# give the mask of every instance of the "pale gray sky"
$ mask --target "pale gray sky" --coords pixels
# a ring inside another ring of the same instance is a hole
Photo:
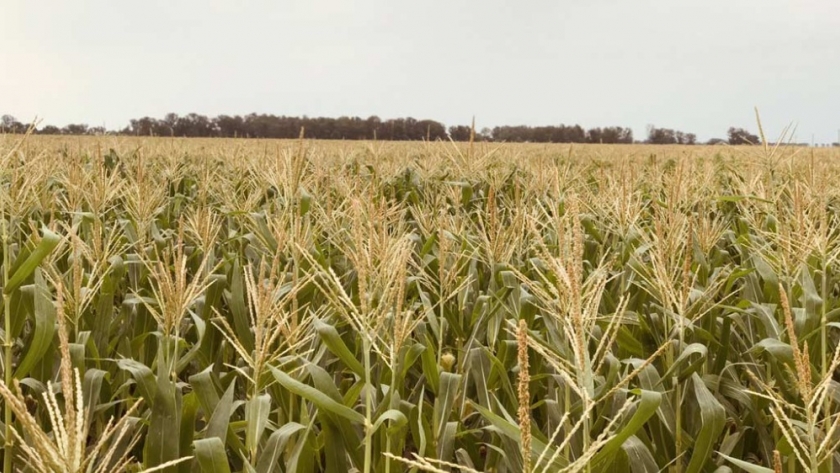
[[[648,123],[697,133],[701,140],[723,135],[730,124],[756,130],[752,106],[758,106],[768,132],[778,133],[787,122],[798,122],[798,141],[836,142],[840,123],[840,0],[577,0],[467,1],[463,0],[245,1],[4,0],[0,6],[0,111],[28,121],[36,115],[59,126],[75,121],[121,128],[133,117],[195,112],[209,115],[259,113],[319,116],[359,115],[404,116],[438,119],[449,125],[468,122],[474,114],[479,127],[503,124],[580,124],[586,126],[630,125],[641,139]]]

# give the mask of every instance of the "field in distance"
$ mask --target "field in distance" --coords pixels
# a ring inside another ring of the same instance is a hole
[[[596,472],[829,471],[839,467],[840,384],[833,378],[840,365],[840,234],[840,150],[784,147],[352,142],[0,135],[3,280],[2,420],[4,472],[30,467],[35,471],[230,471],[253,472]]]

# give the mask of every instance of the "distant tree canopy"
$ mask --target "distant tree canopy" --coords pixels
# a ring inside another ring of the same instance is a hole
[[[432,120],[419,120],[412,118],[402,118],[383,120],[375,115],[365,119],[357,117],[319,118],[277,116],[262,114],[251,114],[244,116],[221,115],[212,119],[198,114],[191,114],[181,117],[170,113],[162,120],[147,117],[131,120],[129,126],[119,132],[122,134],[168,136],[211,137],[288,138],[297,138],[304,127],[306,137],[316,139],[352,140],[365,139],[398,140],[430,140],[447,139],[446,129],[443,124]]]
[[[454,141],[469,141],[472,133],[472,129],[470,126],[462,125],[455,126],[450,126],[448,130],[449,137]],[[474,138],[482,139],[482,135],[479,135]]]
[[[366,118],[342,116],[338,118],[278,116],[269,114],[225,115],[210,117],[194,113],[181,116],[170,112],[162,118],[144,117],[130,120],[128,126],[119,130],[107,130],[103,127],[91,127],[85,124],[70,124],[60,128],[49,124],[34,131],[40,134],[86,135],[109,134],[152,136],[196,137],[297,138],[304,127],[306,138],[332,140],[390,140],[401,141],[438,140],[469,141],[472,134],[471,126],[455,125],[447,127],[442,122],[426,119],[404,118],[382,119],[376,115]],[[629,128],[617,126],[584,129],[579,125],[561,125],[548,126],[498,126],[477,131],[474,136],[475,141],[552,143],[598,143],[611,144],[634,143],[633,131]],[[696,134],[650,126],[645,142],[652,144],[696,144]],[[0,124],[0,133],[25,133],[29,127],[10,115],[3,115]],[[729,128],[729,144],[758,143],[758,138],[740,128]]]
[[[14,117],[10,115],[3,115],[0,118],[0,129],[2,129],[2,132],[7,133],[17,134],[26,132],[28,127],[20,122]]]
[[[593,128],[585,131],[580,125],[560,125],[558,126],[540,126],[536,127],[522,126],[506,126],[496,127],[491,130],[482,133],[482,138],[494,141],[515,142],[533,142],[544,143],[548,142],[559,143],[606,143],[610,144],[623,143],[633,143],[633,134],[631,129],[619,127]]]
[[[592,143],[633,143],[633,133],[631,129],[619,127],[596,128],[589,129],[587,133],[588,140]]]
[[[658,128],[652,125],[648,126],[648,136],[646,142],[650,144],[680,144],[691,145],[696,144],[696,135],[692,133],[687,133],[676,130],[664,128]]]
[[[741,128],[730,127],[727,132],[727,140],[730,145],[753,145],[762,143],[757,135],[752,134]]]
[[[104,134],[108,131],[103,127],[90,127],[86,124],[69,124],[62,128],[51,125],[47,125],[34,131],[39,134],[50,134],[83,135],[88,134],[92,135],[99,134]],[[29,125],[21,123],[14,117],[10,115],[3,115],[0,119],[0,133],[22,134],[27,132]]]

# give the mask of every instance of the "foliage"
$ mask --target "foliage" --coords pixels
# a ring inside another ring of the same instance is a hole
[[[834,374],[840,366],[840,264],[838,167],[827,149],[804,155],[792,147],[715,148],[686,154],[676,147],[566,146],[484,143],[361,143],[108,137],[69,138],[0,136],[0,199],[3,263],[3,453],[6,471],[401,472],[830,471],[838,466],[839,389]]]
[[[697,140],[696,135],[692,133],[686,133],[681,131],[665,128],[658,128],[652,125],[648,126],[648,136],[646,142],[650,144],[671,144],[692,145],[696,144]]]
[[[89,135],[114,134],[142,136],[201,137],[298,138],[301,127],[305,129],[307,138],[334,140],[434,141],[440,140],[467,141],[543,142],[603,143],[607,144],[634,143],[631,128],[618,127],[592,128],[586,131],[580,126],[498,126],[492,129],[486,128],[474,134],[472,127],[465,125],[453,125],[447,129],[442,123],[432,120],[418,120],[411,117],[384,120],[376,116],[366,118],[341,116],[337,118],[319,117],[295,117],[253,113],[242,116],[221,115],[213,117],[192,113],[182,116],[170,112],[161,119],[146,117],[130,120],[129,125],[121,130],[108,131],[102,127],[90,127],[84,124],[69,124],[62,128],[47,124],[36,131],[40,134]],[[22,134],[27,131],[27,127],[10,115],[4,115],[0,132]]]
[[[727,132],[728,142],[731,145],[753,145],[760,144],[761,140],[757,135],[753,134],[742,128],[730,127]]]

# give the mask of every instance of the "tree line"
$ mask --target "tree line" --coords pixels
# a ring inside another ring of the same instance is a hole
[[[170,112],[162,118],[144,117],[130,120],[128,125],[122,129],[108,130],[104,127],[77,123],[59,127],[48,125],[36,129],[34,133],[50,135],[99,135],[103,134],[149,136],[196,137],[297,138],[303,127],[306,137],[313,139],[343,140],[434,141],[438,140],[511,142],[558,143],[599,143],[612,144],[633,143],[697,145],[696,134],[671,129],[648,126],[646,140],[636,141],[631,128],[615,126],[584,129],[579,125],[533,126],[498,126],[474,132],[471,126],[461,125],[446,126],[440,122],[428,119],[403,118],[383,119],[373,115],[367,118],[342,116],[338,118],[280,116],[268,114],[220,115],[213,117],[192,113],[183,116]],[[741,128],[730,127],[726,139],[711,139],[707,144],[759,144],[760,138]],[[10,115],[3,115],[0,124],[0,133],[25,133],[29,126]]]

